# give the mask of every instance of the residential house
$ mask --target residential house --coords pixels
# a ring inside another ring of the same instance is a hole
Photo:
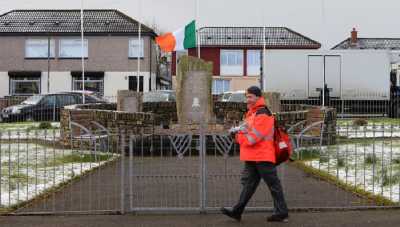
[[[200,42],[200,57],[205,60],[213,62],[213,94],[219,94],[228,91],[244,90],[251,85],[260,85],[260,80],[261,54],[263,47],[263,27],[204,27],[199,30]],[[274,49],[320,49],[321,44],[288,28],[282,27],[265,27],[265,37],[266,51]],[[172,57],[172,74],[176,76],[176,52]],[[188,49],[188,54],[192,56],[197,56],[197,48]]]
[[[387,50],[395,52],[399,52],[400,50],[400,38],[362,38],[358,37],[358,32],[354,27],[351,33],[349,38],[348,38],[336,45],[332,48],[333,50],[354,49],[360,49]]]
[[[358,37],[358,31],[354,28],[352,29],[350,37],[341,42],[333,47],[332,50],[345,50],[343,49],[352,50],[387,50],[391,57],[392,65],[393,69],[397,70],[400,66],[400,38],[362,38]]]
[[[333,47],[332,50],[386,50],[390,56],[392,72],[391,73],[391,80],[393,84],[400,86],[400,38],[364,38],[358,37],[358,32],[354,27],[351,32],[350,37],[341,42]]]
[[[76,90],[81,90],[83,85],[81,55],[82,57],[80,10],[13,10],[0,16],[0,96],[27,95]],[[97,92],[105,96],[116,96],[118,90],[127,89],[144,91],[155,90],[160,85],[162,78],[156,78],[157,58],[157,47],[154,40],[156,33],[147,26],[141,25],[141,37],[139,41],[138,32],[139,22],[116,10],[107,10],[84,10],[84,43],[83,47],[85,89]],[[136,74],[140,66],[140,75]]]

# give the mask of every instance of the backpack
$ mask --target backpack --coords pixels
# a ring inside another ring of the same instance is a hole
[[[276,120],[275,118],[274,127],[274,139],[275,151],[276,161],[275,165],[280,165],[280,164],[289,160],[293,152],[293,146],[291,142],[291,140],[288,134],[284,128],[280,126]],[[265,114],[269,116],[273,116],[271,111],[265,105],[265,107],[258,110],[256,114]]]
[[[275,165],[280,165],[280,164],[289,160],[293,152],[293,146],[291,142],[290,138],[288,134],[284,128],[280,127],[275,123],[274,137],[275,149],[276,162]]]

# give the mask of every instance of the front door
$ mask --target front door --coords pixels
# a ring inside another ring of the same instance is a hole
[[[144,92],[144,77],[142,76],[129,76],[129,90],[141,92]]]

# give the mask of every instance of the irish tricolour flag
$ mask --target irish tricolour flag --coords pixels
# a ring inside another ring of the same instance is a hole
[[[195,21],[193,20],[192,22],[174,32],[165,34],[156,38],[156,42],[164,52],[179,51],[183,51],[183,50],[196,47],[196,32]]]

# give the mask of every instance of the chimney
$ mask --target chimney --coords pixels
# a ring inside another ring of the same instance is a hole
[[[358,40],[358,36],[356,28],[353,28],[352,32],[351,33],[351,41],[350,39],[351,43],[350,41],[351,46],[353,46],[357,45]]]

